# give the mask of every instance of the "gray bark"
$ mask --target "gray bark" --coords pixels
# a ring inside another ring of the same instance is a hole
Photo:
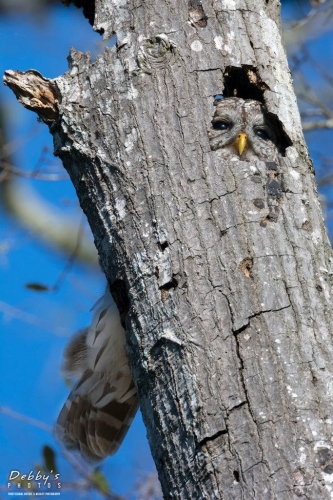
[[[89,55],[71,50],[69,72],[55,80],[60,93],[59,116],[50,125],[56,149],[76,188],[80,203],[88,218],[104,270],[126,326],[129,358],[138,390],[142,413],[165,498],[196,499],[329,499],[333,490],[332,409],[333,385],[331,306],[332,266],[331,250],[325,231],[311,165],[304,142],[298,110],[282,42],[278,1],[226,0],[176,1],[98,0],[96,6],[94,29],[102,30],[106,38],[117,32],[117,47],[108,48],[92,63]],[[280,196],[270,195],[269,184],[272,174],[264,162],[222,161],[217,151],[211,151],[207,135],[214,110],[214,96],[223,92],[223,76],[227,67],[242,68],[251,82],[248,98],[262,92],[268,110],[278,117],[291,142],[276,178],[280,186]]]

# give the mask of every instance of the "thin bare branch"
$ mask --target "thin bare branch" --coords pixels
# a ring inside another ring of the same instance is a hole
[[[58,291],[62,284],[66,278],[70,270],[78,257],[80,246],[82,242],[82,239],[84,231],[84,225],[85,219],[82,215],[80,224],[78,230],[76,242],[72,252],[71,253],[64,268],[61,273],[58,279],[52,288],[53,291]]]
[[[52,434],[54,433],[54,431],[52,427],[48,425],[43,422],[27,416],[17,412],[7,407],[0,406],[0,414],[6,415],[12,418],[23,422],[27,424],[41,429]]]
[[[309,85],[308,84],[303,74],[299,71],[295,72],[295,73],[299,79],[300,82],[303,88],[300,92],[299,94],[304,100],[313,104],[319,109],[320,109],[324,116],[325,116],[330,119],[333,119],[333,112],[322,103],[313,92]]]
[[[45,181],[53,181],[68,180],[69,176],[65,172],[61,173],[46,173],[33,171],[27,172],[16,167],[7,162],[2,161],[0,168],[0,182],[4,180],[8,175],[13,175],[26,178]]]
[[[30,313],[28,313],[12,306],[3,301],[0,300],[0,311],[6,316],[11,318],[15,318],[19,320],[46,330],[56,334],[63,335],[64,331],[61,329],[55,329],[53,324],[52,326],[52,330],[50,330],[50,326],[49,322],[45,322],[40,320],[40,318]]]
[[[333,129],[333,118],[330,118],[332,119],[313,121],[306,122],[302,122],[302,125],[303,131],[317,130],[322,129]]]

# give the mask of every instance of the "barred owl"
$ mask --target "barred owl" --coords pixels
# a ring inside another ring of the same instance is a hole
[[[246,100],[234,97],[218,100],[212,122],[212,127],[208,132],[211,148],[213,150],[221,149],[221,155],[229,157],[238,153],[242,160],[249,161],[260,160],[274,162],[278,162],[278,158],[282,153],[282,149],[281,133],[273,116],[269,114],[265,108],[260,102],[253,100]]]
[[[108,289],[104,295],[95,305],[93,318],[90,326],[76,333],[67,345],[64,355],[64,370],[72,377],[78,379],[59,415],[56,426],[56,434],[59,440],[63,442],[67,449],[79,451],[83,457],[89,461],[94,462],[101,460],[117,451],[138,409],[138,401],[125,350],[125,332],[121,325],[117,308]]]

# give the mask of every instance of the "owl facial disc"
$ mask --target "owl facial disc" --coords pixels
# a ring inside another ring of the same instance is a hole
[[[237,156],[243,161],[251,162],[258,161],[268,161],[278,163],[283,148],[281,142],[281,132],[277,122],[261,103],[254,100],[231,97],[218,101],[215,105],[215,111],[212,121],[212,125],[208,132],[210,146],[213,151],[218,150],[221,157],[228,159]]]

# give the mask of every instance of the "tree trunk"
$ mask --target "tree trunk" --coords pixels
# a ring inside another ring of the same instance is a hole
[[[47,117],[56,151],[70,175],[93,232],[101,263],[127,331],[129,359],[138,390],[143,418],[165,498],[196,499],[329,499],[333,490],[333,465],[331,408],[333,392],[331,276],[331,250],[325,231],[311,165],[302,133],[300,119],[281,37],[278,0],[196,0],[171,2],[159,0],[99,0],[96,4],[94,27],[108,37],[117,32],[117,45],[107,49],[92,63],[89,55],[71,50],[69,72],[56,79],[59,116]],[[215,94],[232,95],[263,101],[284,129],[286,150],[278,168],[263,162],[228,161],[210,148],[207,131],[211,126]],[[8,72],[7,85],[14,73]]]

